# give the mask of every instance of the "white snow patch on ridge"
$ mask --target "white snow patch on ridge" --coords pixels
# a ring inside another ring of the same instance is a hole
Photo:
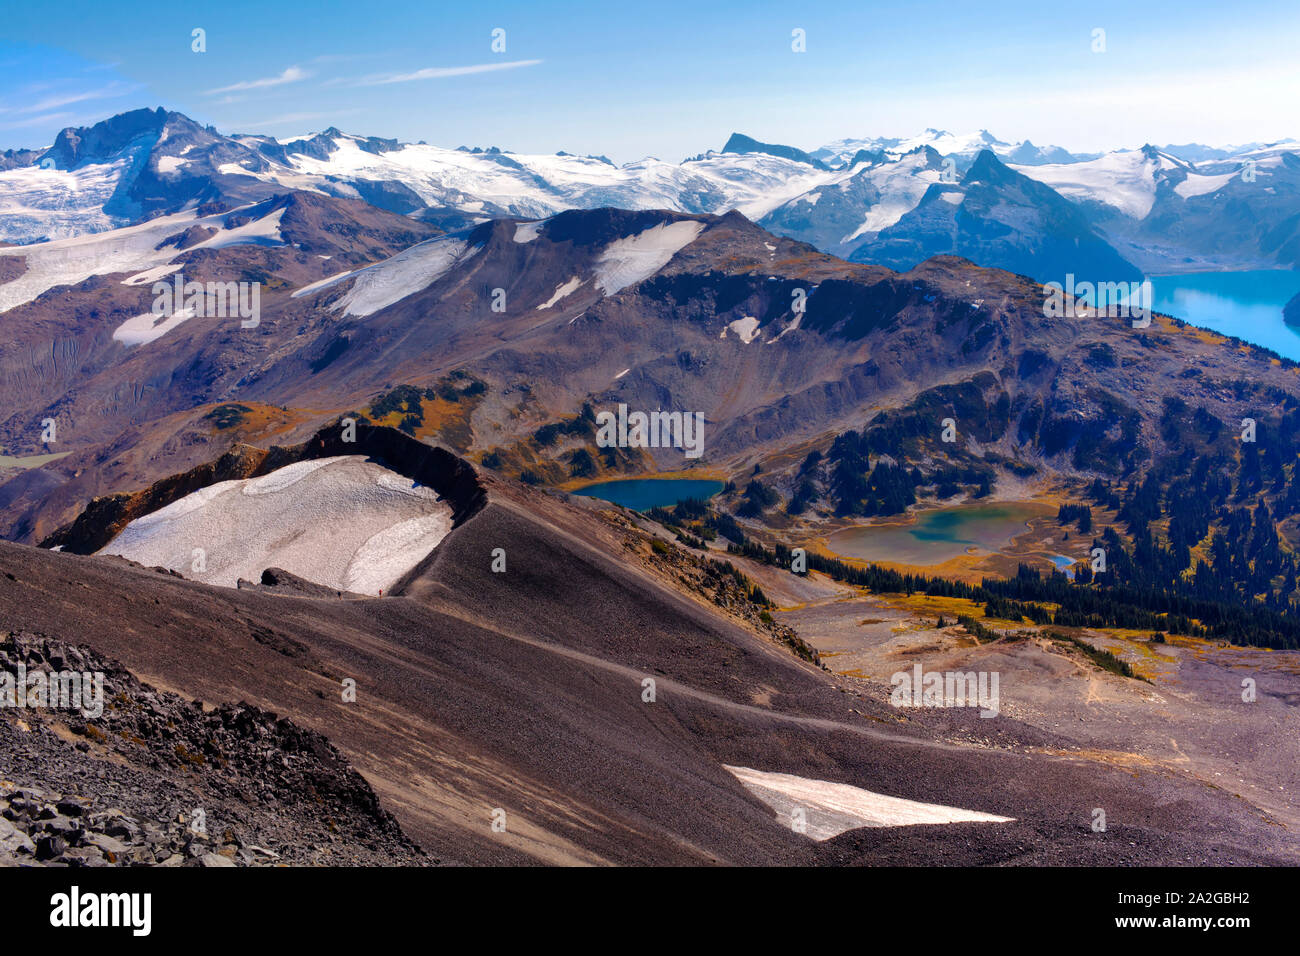
[[[235,245],[248,244],[274,246],[286,244],[280,232],[280,223],[285,211],[282,207],[267,215],[232,229],[223,229],[213,236],[193,248],[217,249]]]
[[[723,330],[720,338],[725,338],[728,330],[734,332],[744,344],[749,344],[758,336],[759,320],[751,316],[746,316],[741,319],[733,321]]]
[[[517,223],[513,235],[513,240],[517,243],[527,243],[534,240],[538,237],[541,227],[545,224],[545,219],[533,222],[525,222]]]
[[[165,175],[170,175],[175,173],[183,166],[192,161],[178,156],[162,156],[158,158],[157,167],[160,174]]]
[[[255,479],[227,481],[208,486],[131,522],[99,553],[117,555],[151,566],[163,566],[208,584],[234,588],[240,578],[257,581],[265,568],[278,567],[326,587],[373,595],[386,590],[434,549],[451,528],[452,510],[435,492],[358,455],[297,462]],[[195,546],[204,547],[206,570],[193,571]]]
[[[333,308],[343,308],[346,315],[368,316],[426,288],[444,275],[460,260],[473,254],[483,247],[475,246],[467,251],[467,244],[462,238],[438,237],[418,244],[388,259],[359,271],[351,290]]]
[[[849,785],[811,779],[789,774],[758,771],[749,768],[724,765],[751,793],[775,811],[782,824],[789,825],[795,808],[802,808],[806,817],[806,835],[817,841],[824,841],[848,830],[864,827],[881,827],[968,822],[1007,823],[1015,819],[991,814],[888,796]]]
[[[552,307],[561,300],[574,292],[583,284],[583,280],[579,277],[574,277],[569,280],[557,286],[552,296],[544,303],[538,306],[537,310],[544,310]]]
[[[624,288],[647,279],[666,265],[680,249],[692,242],[704,228],[704,222],[689,220],[661,223],[636,235],[619,239],[609,244],[602,253],[596,267],[596,285],[607,295],[612,295]]]
[[[128,346],[147,344],[161,337],[192,317],[194,312],[187,308],[176,312],[169,317],[149,313],[126,320],[113,331],[112,338]]]
[[[291,298],[298,298],[324,289],[332,286],[340,282],[354,274],[354,270],[348,270],[309,284],[298,289],[291,293]]]
[[[122,280],[121,285],[150,285],[174,273],[182,268],[182,264],[168,264],[149,269]]]
[[[1185,199],[1215,192],[1240,175],[1237,171],[1218,175],[1209,175],[1189,174],[1185,180],[1177,184],[1174,188],[1175,193]]]

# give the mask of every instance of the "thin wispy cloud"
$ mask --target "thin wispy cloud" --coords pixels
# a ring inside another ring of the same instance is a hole
[[[11,129],[39,126],[48,123],[65,121],[75,115],[71,112],[56,112],[30,117],[26,119],[0,124],[0,128]]]
[[[63,94],[47,97],[35,103],[20,108],[18,112],[29,113],[45,112],[74,104],[92,100],[112,98],[124,95],[140,88],[139,86],[131,86],[117,85],[88,91]]]
[[[276,76],[240,82],[206,91],[204,95],[214,95],[249,90],[270,88],[301,81],[308,78],[314,74],[297,66],[290,66],[280,74]]]
[[[544,62],[539,59],[523,60],[452,67],[431,67],[408,73],[403,73],[371,76],[358,80],[358,85],[367,86],[392,84],[477,74],[534,66]]]

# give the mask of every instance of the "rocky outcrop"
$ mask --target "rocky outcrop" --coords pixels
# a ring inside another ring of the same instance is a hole
[[[381,804],[368,783],[323,736],[247,703],[210,708],[143,684],[119,664],[83,647],[28,633],[0,638],[0,673],[71,672],[102,675],[102,712],[51,708],[0,708],[0,865],[106,866],[111,865],[211,866],[295,864],[376,865],[429,863]]]
[[[1103,238],[1081,210],[1048,187],[1004,165],[990,150],[983,150],[959,182],[932,184],[916,207],[851,252],[847,258],[907,270],[936,255],[957,255],[974,262],[1049,281],[1063,282],[1068,272],[1091,281],[1135,281],[1142,273]]]
[[[791,146],[763,143],[741,133],[733,132],[722,149],[722,153],[761,153],[808,164],[819,170],[828,170],[827,166],[804,151]]]
[[[350,592],[342,591],[312,582],[281,568],[271,567],[263,570],[258,582],[252,582],[244,579],[238,580],[237,587],[242,590],[253,590],[284,595],[311,597],[332,597],[336,598],[351,597],[356,598],[361,596]]]
[[[161,132],[169,118],[167,111],[160,107],[155,110],[139,109],[114,116],[89,127],[63,129],[46,155],[57,163],[59,169],[70,169],[85,161],[108,161],[135,142],[147,137],[156,138]]]

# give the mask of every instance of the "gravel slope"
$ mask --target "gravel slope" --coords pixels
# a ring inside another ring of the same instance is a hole
[[[685,583],[680,566],[655,555],[639,532],[548,496],[494,480],[487,506],[450,533],[433,553],[382,599],[315,597],[295,588],[220,589],[103,557],[86,557],[0,543],[0,625],[86,642],[155,686],[209,702],[246,701],[324,735],[359,770],[406,833],[434,858],[472,863],[667,864],[1083,864],[1295,862],[1300,855],[1283,830],[1245,801],[1154,768],[1137,772],[1044,753],[1044,733],[1003,716],[955,728],[951,711],[935,727],[927,714],[901,715],[857,681],[839,679],[797,658]],[[855,828],[820,842],[798,832],[732,775],[727,766],[801,777],[911,801],[975,809],[1014,821]],[[1107,809],[1108,831],[1094,834],[1089,825],[1094,807]],[[492,573],[492,549],[507,550],[507,572]],[[355,703],[339,695],[349,677],[358,684]],[[646,678],[656,681],[653,703],[643,697]],[[506,829],[491,827],[498,810]]]

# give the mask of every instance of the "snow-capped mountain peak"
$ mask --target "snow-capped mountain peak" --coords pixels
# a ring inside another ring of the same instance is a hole
[[[976,171],[984,196],[998,194],[1013,206],[1037,210],[1026,222],[1050,221],[1037,215],[1064,197],[1090,220],[1069,228],[1085,242],[1092,227],[1128,230],[1115,238],[1138,261],[1160,263],[1160,256],[1179,255],[1178,244],[1129,236],[1134,224],[1197,217],[1208,230],[1229,195],[1281,230],[1256,262],[1289,255],[1290,198],[1300,167],[1300,145],[1293,140],[1220,150],[1209,147],[1143,147],[1078,156],[1058,147],[1002,140],[985,128],[965,134],[931,127],[912,137],[840,139],[811,152],[733,132],[723,147],[674,164],[650,156],[617,166],[604,156],[512,153],[497,147],[446,147],[350,133],[332,126],[305,136],[225,135],[160,107],[126,113],[86,128],[64,130],[46,150],[12,150],[0,155],[0,241],[31,243],[111,230],[188,210],[244,206],[293,191],[354,200],[452,232],[495,218],[542,219],[570,209],[616,208],[718,215],[734,210],[772,230],[841,256],[871,256],[905,265],[924,251],[954,251],[962,246],[949,215],[995,217],[996,209],[971,202],[962,178]],[[998,250],[980,246],[979,253],[999,265]],[[1049,192],[1025,186],[1033,180]]]
[[[901,138],[890,137],[836,140],[808,154],[832,166],[841,166],[853,161],[854,156],[860,153],[882,153],[887,157],[895,159],[922,146],[933,148],[943,157],[954,157],[965,163],[972,161],[982,149],[989,149],[1005,161],[1034,165],[1050,162],[1073,162],[1077,157],[1057,146],[1038,147],[1028,140],[1014,143],[1003,141],[985,129],[958,135],[942,129],[928,128],[918,135]]]

